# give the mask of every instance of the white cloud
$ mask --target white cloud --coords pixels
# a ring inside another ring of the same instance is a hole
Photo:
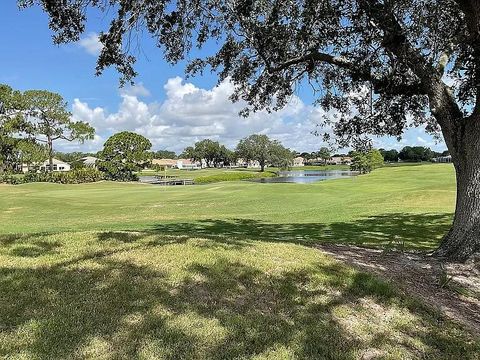
[[[98,34],[94,32],[91,32],[85,37],[79,40],[78,44],[81,47],[90,54],[95,56],[99,54],[102,48],[102,44],[99,40]]]
[[[74,119],[88,122],[95,127],[100,139],[104,139],[116,132],[125,130],[134,131],[148,137],[152,142],[155,149],[167,149],[179,152],[197,141],[207,137],[219,141],[232,149],[240,138],[256,133],[262,133],[279,140],[286,146],[299,151],[315,151],[323,145],[321,139],[312,134],[324,116],[334,119],[335,112],[326,113],[321,109],[304,104],[300,98],[294,96],[284,109],[273,113],[263,111],[252,114],[246,119],[237,114],[246,105],[241,102],[232,104],[229,98],[234,86],[227,80],[209,90],[200,88],[191,83],[184,82],[179,76],[168,80],[164,87],[166,98],[162,103],[153,102],[147,103],[139,98],[143,96],[149,96],[150,92],[141,84],[120,90],[121,101],[116,112],[109,113],[102,107],[91,108],[87,103],[75,98],[73,103],[72,112]],[[393,148],[400,148],[406,145],[424,144],[435,144],[422,128],[407,130],[403,140],[399,143],[393,138],[376,138],[374,142],[376,147]],[[98,149],[103,145],[97,141]]]
[[[134,85],[129,85],[121,89],[120,92],[121,95],[126,95],[142,97],[147,97],[151,95],[149,90],[144,87],[143,83],[139,83]]]

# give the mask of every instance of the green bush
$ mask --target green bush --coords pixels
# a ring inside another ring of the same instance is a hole
[[[0,174],[0,183],[3,183],[15,185],[20,184],[23,182],[23,178],[18,176],[14,176],[9,174]]]
[[[105,179],[103,173],[93,168],[80,168],[82,169],[77,169],[67,172],[41,173],[37,173],[33,172],[25,174],[23,177],[16,177],[8,175],[0,176],[0,182],[14,185],[23,183],[42,182],[48,182],[66,184],[75,184],[95,182]]]
[[[236,181],[253,179],[258,178],[271,177],[275,176],[275,173],[267,172],[260,172],[256,173],[252,172],[227,172],[223,173],[205,176],[195,178],[195,184],[205,184],[226,181]]]

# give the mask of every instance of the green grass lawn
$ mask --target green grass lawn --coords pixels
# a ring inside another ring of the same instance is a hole
[[[108,183],[73,185],[48,184],[0,185],[0,358],[25,359],[251,359],[337,359],[386,358],[477,359],[480,349],[478,339],[413,298],[402,294],[391,285],[339,263],[309,245],[321,242],[329,242],[384,246],[392,242],[420,250],[432,249],[446,230],[451,219],[454,202],[454,175],[451,165],[384,168],[366,176],[307,184],[263,184],[243,182],[225,182],[201,186],[165,187],[151,185]]]

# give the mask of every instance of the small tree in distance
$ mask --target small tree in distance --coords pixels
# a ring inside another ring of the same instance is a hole
[[[331,153],[329,148],[325,147],[321,147],[317,154],[319,158],[321,158],[324,162],[325,167],[327,165],[327,161],[331,158]]]
[[[352,152],[352,157],[351,170],[357,171],[361,174],[368,173],[377,168],[383,166],[384,163],[384,159],[379,150],[372,149],[367,151],[356,151]]]
[[[143,136],[132,132],[124,131],[111,136],[105,143],[102,151],[99,155],[101,159],[97,163],[98,169],[104,172],[107,179],[118,181],[135,181],[139,178],[133,173],[140,170],[150,164],[152,157],[150,150],[152,146],[151,142]]]

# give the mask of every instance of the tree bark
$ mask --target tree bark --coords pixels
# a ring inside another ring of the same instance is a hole
[[[48,150],[49,158],[49,172],[53,172],[53,142],[51,138],[49,136],[47,139]]]
[[[472,255],[480,250],[480,184],[479,180],[480,176],[480,163],[472,163],[468,172],[464,171],[457,171],[457,195],[455,215],[452,227],[442,241],[440,247],[436,250],[435,255],[446,258],[451,261],[457,261],[464,262]]]
[[[472,255],[480,250],[480,119],[469,118],[465,118],[457,122],[446,142],[452,157],[456,173],[457,192],[456,201],[456,208],[452,227],[442,241],[439,247],[433,254],[451,261],[457,261],[464,262]]]
[[[264,172],[265,166],[265,161],[260,161],[261,172]]]

